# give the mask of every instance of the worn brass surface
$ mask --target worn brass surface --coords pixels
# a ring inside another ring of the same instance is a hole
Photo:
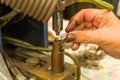
[[[40,67],[34,66],[30,66],[29,64],[22,62],[18,61],[14,59],[14,63],[19,69],[24,71],[32,75],[36,76],[38,80],[76,80],[77,73],[76,66],[71,64],[65,63],[65,67],[64,71],[60,73],[56,73],[52,72],[51,67],[51,65],[50,56],[48,57],[42,57],[41,60],[41,62],[42,60],[44,64]]]
[[[52,53],[51,60],[52,71],[56,73],[59,73],[63,71],[64,69],[64,56],[62,47],[63,45],[62,46],[62,41],[58,40],[55,40],[53,43],[53,49]]]
[[[8,55],[11,56],[10,58],[14,65],[12,66],[14,66],[20,70],[23,74],[24,75],[29,79],[29,78],[34,77],[38,79],[36,80],[76,80],[77,76],[77,68],[76,70],[77,66],[76,65],[67,63],[64,63],[64,71],[60,72],[61,73],[56,73],[52,71],[51,66],[51,57],[50,55],[48,56],[42,54],[34,51],[28,50],[22,48],[18,48],[14,50],[12,49],[13,50],[9,49],[11,50],[5,50]],[[36,63],[38,64],[33,65],[33,61],[32,64],[30,64],[32,59],[35,61],[34,63],[38,62]],[[30,60],[30,63],[29,61],[25,62],[27,61],[25,60]]]

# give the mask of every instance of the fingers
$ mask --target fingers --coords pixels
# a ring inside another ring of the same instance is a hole
[[[91,31],[75,31],[69,32],[68,36],[74,36],[74,38],[75,38],[73,42],[78,43],[91,43],[98,44],[102,42],[102,38],[101,38],[103,34],[100,30],[95,30]]]
[[[84,27],[82,28],[87,27],[89,26],[85,26],[91,24],[92,25],[98,27],[99,27],[99,25],[103,18],[106,12],[109,12],[107,10],[99,9],[84,9],[82,10],[72,17],[66,29],[66,32],[69,32],[73,30],[77,27],[78,27],[82,24],[85,23]],[[87,23],[88,23],[90,24],[86,24]]]
[[[73,44],[71,48],[72,50],[77,50],[79,47],[80,46],[80,43],[93,43],[93,44],[101,44],[102,43],[102,35],[104,34],[101,31],[98,30],[93,30],[93,31],[73,31],[68,33],[68,37],[66,39],[67,42],[73,42]],[[68,39],[67,39],[68,38]]]
[[[90,9],[84,9],[82,10],[72,17],[66,29],[66,32],[69,32],[75,29],[76,27],[77,26],[86,21],[86,22],[90,22],[93,21],[93,20],[95,16],[98,11],[96,13],[96,9],[95,11]],[[89,13],[89,14],[88,15],[88,13]]]
[[[71,19],[69,23],[67,29],[66,27],[66,32],[67,32],[71,31],[75,29],[77,25],[77,20],[75,19]]]
[[[73,50],[77,50],[79,48],[80,44],[81,43],[73,43],[72,47],[70,48]]]
[[[75,31],[84,30],[91,30],[92,28],[92,30],[97,28],[91,23],[87,22],[83,22],[82,24],[78,26],[74,29]]]

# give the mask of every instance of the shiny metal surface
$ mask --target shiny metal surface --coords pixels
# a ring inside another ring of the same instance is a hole
[[[64,56],[62,47],[63,45],[62,46],[62,41],[56,39],[53,43],[53,49],[51,57],[51,61],[52,71],[56,73],[59,73],[64,71]]]
[[[59,35],[63,28],[63,11],[56,11],[53,15],[53,30],[55,31],[56,35]]]

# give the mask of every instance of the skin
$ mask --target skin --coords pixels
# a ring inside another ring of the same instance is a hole
[[[71,42],[73,42],[72,49],[73,50],[77,50],[79,47],[81,42],[82,43],[91,43],[99,45],[103,50],[111,56],[115,58],[116,58],[120,59],[120,21],[115,15],[112,11],[110,11],[103,9],[83,9],[72,17],[66,29],[66,31],[68,34],[68,36],[73,36],[76,38]]]

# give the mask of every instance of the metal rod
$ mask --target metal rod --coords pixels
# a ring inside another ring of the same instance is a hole
[[[51,58],[52,56],[51,61],[52,71],[56,73],[60,73],[60,72],[64,71],[64,56],[63,52],[64,52],[62,48],[62,41],[56,39],[53,43],[53,49],[52,54]]]

